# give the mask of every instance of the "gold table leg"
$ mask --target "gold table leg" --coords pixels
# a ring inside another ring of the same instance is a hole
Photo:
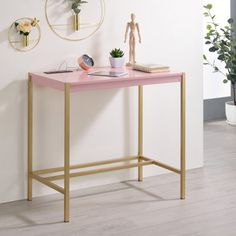
[[[183,74],[181,81],[181,129],[181,135],[180,140],[181,138],[180,156],[181,159],[180,164],[181,169],[180,180],[180,197],[181,199],[185,199],[185,193],[186,189],[185,188],[186,182],[185,177],[186,179],[186,170],[185,151],[186,147],[185,142],[186,136],[185,138],[186,133],[186,129],[185,125],[186,121],[186,116],[185,112],[186,108],[185,93],[185,74]]]
[[[32,157],[33,139],[33,87],[31,75],[29,75],[28,80],[28,178],[28,184],[27,189],[28,187],[27,199],[30,201],[32,201],[32,179],[31,175],[32,171]]]
[[[64,103],[65,108],[64,113],[65,117],[64,118],[64,220],[65,222],[69,222],[69,216],[70,218],[69,211],[69,202],[70,198],[69,194],[70,186],[70,84],[66,83],[65,86],[64,97],[65,99]]]
[[[143,86],[138,86],[138,162],[142,162],[143,150]],[[142,181],[143,179],[143,166],[139,166],[138,169],[138,181]]]

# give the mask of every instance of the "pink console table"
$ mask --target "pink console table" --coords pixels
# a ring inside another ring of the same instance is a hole
[[[145,73],[127,69],[129,75],[121,77],[106,77],[90,76],[83,72],[76,72],[59,74],[29,73],[28,90],[28,200],[32,201],[32,180],[34,179],[63,194],[64,196],[64,221],[69,223],[69,214],[70,178],[105,172],[138,167],[138,181],[142,181],[143,177],[143,166],[148,165],[156,165],[174,172],[180,175],[180,198],[185,199],[185,73],[175,73],[171,72],[165,73]],[[99,161],[99,162],[86,163],[78,165],[70,165],[70,92],[116,88],[130,87],[131,86],[138,86],[138,101],[139,105],[138,112],[138,150],[137,155],[115,159]],[[180,168],[176,168],[160,162],[151,158],[147,157],[143,154],[143,85],[158,84],[161,83],[180,83],[180,95],[181,99],[180,110],[181,121],[180,126]],[[64,166],[39,170],[33,170],[32,160],[33,156],[33,84],[49,87],[63,91],[64,95]],[[64,187],[57,185],[54,181],[64,179]],[[117,164],[111,167],[106,165],[115,163]],[[79,170],[76,172],[71,172],[71,170]],[[110,70],[108,67],[103,70]],[[130,164],[125,164],[128,160]],[[124,163],[121,165],[116,163]],[[89,171],[85,169],[89,167]],[[96,168],[91,170],[92,167]],[[94,167],[101,166],[98,168]]]

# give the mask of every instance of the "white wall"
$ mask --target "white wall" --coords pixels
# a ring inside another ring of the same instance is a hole
[[[224,97],[230,96],[230,84],[223,84],[223,82],[224,76],[219,73],[211,73],[214,72],[212,68],[208,66],[204,66],[204,75],[203,79],[204,93],[204,99],[208,99]],[[216,16],[216,22],[218,22],[221,26],[225,26],[227,22],[227,21],[230,17],[230,0],[223,0],[221,1],[217,0],[204,0],[204,5],[206,5],[211,2],[213,5],[212,13],[213,11]],[[206,45],[204,45],[204,52],[211,61],[213,61],[215,57],[215,55],[209,52],[208,49],[209,47]],[[208,20],[204,16],[204,35],[206,32],[206,27]],[[217,65],[224,70],[224,66],[220,64]]]
[[[67,42],[56,37],[50,30],[44,18],[44,1],[21,0],[21,5],[12,0],[4,2],[4,6],[0,10],[0,45],[1,69],[0,92],[0,161],[0,203],[26,198],[27,142],[27,72],[45,70],[56,68],[67,55],[80,55],[86,52],[94,57],[97,65],[108,65],[108,52],[115,47],[128,48],[123,43],[123,37],[126,24],[131,12],[136,13],[142,33],[143,43],[138,46],[137,53],[138,61],[151,61],[170,65],[174,70],[187,72],[187,169],[200,167],[203,163],[202,84],[202,1],[188,0],[177,1],[149,0],[106,0],[107,12],[104,24],[98,33],[90,39],[80,42]],[[122,156],[137,153],[137,89],[133,88],[108,90],[97,92],[86,92],[72,95],[71,162],[78,163]],[[148,86],[144,88],[144,101],[145,153],[173,165],[179,166],[179,84]],[[63,161],[63,97],[61,92],[45,88],[37,87],[34,102],[35,110],[34,169],[61,165]],[[13,50],[7,42],[7,31],[10,24],[16,19],[23,16],[35,16],[41,20],[42,39],[38,47],[27,53],[20,53]],[[136,178],[136,170],[125,170],[116,172],[81,178],[72,180],[72,189],[82,188]],[[38,183],[34,183],[34,196],[55,192]],[[145,167],[145,176],[156,175],[167,172],[156,167]]]

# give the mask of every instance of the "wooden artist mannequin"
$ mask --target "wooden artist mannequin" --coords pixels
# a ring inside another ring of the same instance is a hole
[[[135,59],[136,55],[135,49],[136,45],[135,32],[137,29],[139,39],[139,43],[141,43],[141,38],[140,31],[138,23],[135,22],[135,14],[132,13],[131,16],[131,22],[128,22],[127,25],[125,35],[125,41],[124,41],[126,44],[127,36],[130,29],[129,40],[129,62],[126,64],[129,66],[134,65],[132,64],[136,63]]]

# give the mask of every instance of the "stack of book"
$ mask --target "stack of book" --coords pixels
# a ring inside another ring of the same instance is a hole
[[[168,66],[156,64],[134,64],[133,67],[134,70],[137,70],[149,73],[155,73],[168,72],[170,71],[170,67]]]

